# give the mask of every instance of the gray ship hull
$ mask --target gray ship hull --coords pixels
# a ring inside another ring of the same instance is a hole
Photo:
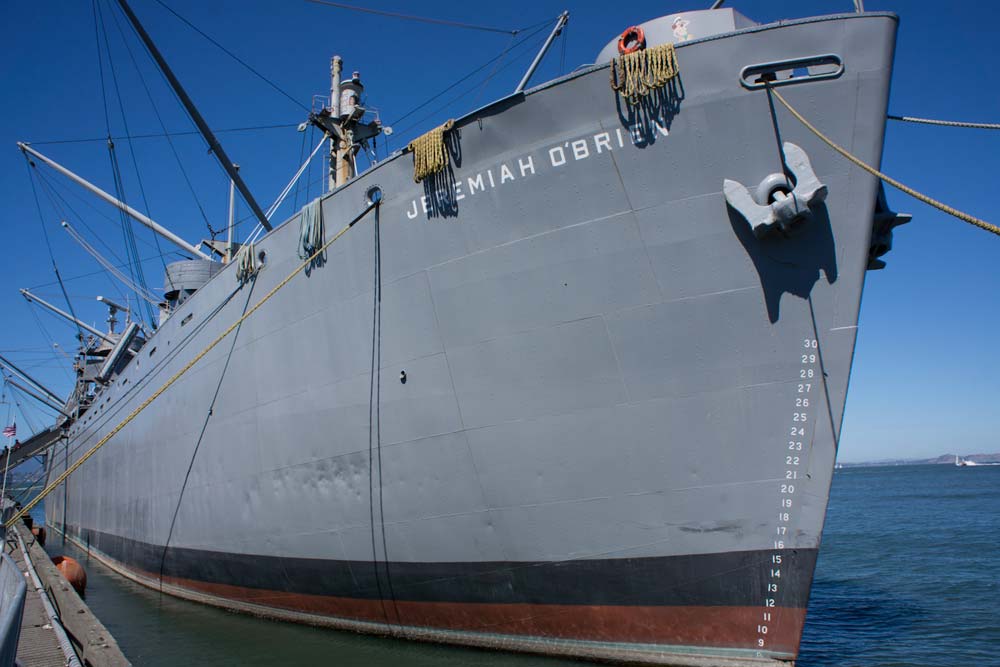
[[[322,264],[297,277],[109,442],[46,501],[47,521],[129,576],[172,593],[255,613],[420,639],[583,656],[680,664],[738,664],[795,659],[822,529],[846,395],[878,182],[831,152],[762,91],[740,86],[744,66],[823,54],[841,56],[843,74],[780,87],[782,94],[830,137],[872,165],[880,161],[896,22],[890,15],[866,14],[787,22],[684,44],[677,49],[679,80],[638,114],[609,89],[607,66],[590,68],[485,108],[457,121],[450,169],[431,183],[414,184],[409,154],[389,159],[322,200],[328,236],[364,209],[367,188],[377,184],[384,194],[377,225],[370,214],[331,246]],[[257,243],[265,264],[253,283],[241,286],[229,265],[177,309],[50,456],[50,478],[59,474],[300,263],[298,215]],[[803,148],[830,194],[796,236],[758,239],[721,193],[724,178],[753,186],[780,168],[778,148],[783,140]]]

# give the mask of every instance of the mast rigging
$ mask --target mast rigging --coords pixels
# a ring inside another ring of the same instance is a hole
[[[154,59],[208,144],[210,149],[234,183],[260,224],[269,232],[273,229],[269,221],[236,169],[233,162],[228,156],[189,96],[128,4],[126,0],[118,0],[120,6]]]
[[[204,259],[212,259],[194,246],[160,225],[144,214],[140,212],[42,154],[23,142],[18,142],[17,145],[22,151],[35,157],[70,179],[92,192],[102,199],[111,204],[153,230],[176,245],[191,253]]]

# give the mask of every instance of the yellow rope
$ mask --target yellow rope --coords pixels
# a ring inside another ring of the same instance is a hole
[[[92,447],[52,482],[45,487],[39,494],[6,522],[5,528],[11,527],[43,499],[60,485],[98,450],[119,432],[199,361],[238,327],[322,253],[342,236],[358,221],[374,208],[378,204],[371,204],[353,221],[344,227],[330,240],[280,282],[258,302],[169,379]]]
[[[444,138],[444,133],[452,129],[455,121],[449,120],[444,124],[413,140],[408,146],[408,150],[412,151],[414,158],[414,181],[419,182],[431,175],[441,171],[448,165],[449,159],[448,152]]]
[[[864,170],[917,199],[957,218],[994,234],[1000,235],[1000,227],[965,213],[923,194],[909,187],[868,165],[832,141],[809,122],[787,102],[781,94],[773,88],[768,88],[769,92],[775,96],[788,110],[791,114],[825,143],[845,158]]]
[[[621,94],[629,104],[634,105],[654,90],[662,87],[677,75],[678,69],[673,43],[667,43],[614,58],[610,69],[612,89]]]

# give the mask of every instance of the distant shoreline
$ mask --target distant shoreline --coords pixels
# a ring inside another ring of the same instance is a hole
[[[836,462],[837,468],[874,467],[881,466],[922,465],[954,465],[957,455],[963,460],[979,464],[992,463],[1000,463],[1000,452],[996,453],[981,453],[964,455],[949,453],[937,457],[921,459],[889,459],[859,462]]]

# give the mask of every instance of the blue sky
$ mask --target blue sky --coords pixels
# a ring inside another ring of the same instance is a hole
[[[341,54],[347,71],[361,70],[369,101],[394,128],[393,150],[422,131],[511,91],[560,10],[571,10],[567,36],[555,45],[533,81],[537,83],[587,62],[626,26],[668,13],[706,7],[710,1],[602,3],[574,0],[497,3],[379,0],[368,7],[509,29],[547,26],[510,54],[485,85],[490,67],[406,118],[411,109],[501,52],[511,37],[358,14],[297,0],[165,0],[167,4],[287,92],[296,104],[247,71],[152,0],[132,0],[134,8],[213,128],[280,127],[218,134],[262,205],[270,203],[299,165],[304,136],[295,131],[314,95],[328,93],[330,55]],[[890,189],[890,206],[914,214],[914,222],[898,230],[886,271],[868,273],[839,459],[844,461],[1000,450],[1000,411],[995,407],[1000,383],[1000,301],[997,294],[1000,241]],[[5,205],[6,260],[0,268],[0,302],[6,325],[0,338],[0,351],[61,393],[70,387],[69,363],[60,351],[74,351],[73,328],[25,303],[16,288],[27,287],[62,307],[23,159],[14,142],[24,140],[111,192],[113,188],[107,148],[102,141],[46,144],[38,142],[99,138],[106,135],[91,2],[7,3],[0,7],[4,102],[0,107],[0,196]],[[866,9],[895,11],[901,18],[889,113],[1000,123],[1000,76],[993,52],[1000,24],[998,3],[865,0]],[[996,193],[1000,168],[1000,132],[926,127],[889,122],[882,169],[900,180],[981,218],[1000,223]],[[127,200],[191,242],[208,236],[202,210],[213,228],[224,227],[228,181],[198,136],[184,135],[173,139],[198,199],[191,194],[168,144],[160,138],[133,141],[146,199],[141,196],[127,141],[116,142]],[[145,80],[168,132],[190,132],[192,126],[109,0],[100,3],[130,134],[162,132],[142,87]],[[93,298],[99,293],[119,299],[120,290],[58,225],[60,217],[40,190],[44,226],[78,315],[101,328],[106,312]],[[94,243],[98,237],[123,258],[123,240],[115,211],[48,171],[47,183],[68,203],[70,221]],[[736,0],[726,3],[757,22],[853,10],[852,2]],[[161,287],[162,262],[150,232],[136,228],[137,243],[150,287]],[[104,60],[111,132],[125,134],[110,68]],[[22,401],[35,426],[50,420]],[[321,176],[318,168],[311,173],[311,197]],[[124,44],[132,50],[142,74],[139,78]],[[275,218],[281,220],[292,211],[292,200]],[[0,419],[14,406],[0,404]]]

